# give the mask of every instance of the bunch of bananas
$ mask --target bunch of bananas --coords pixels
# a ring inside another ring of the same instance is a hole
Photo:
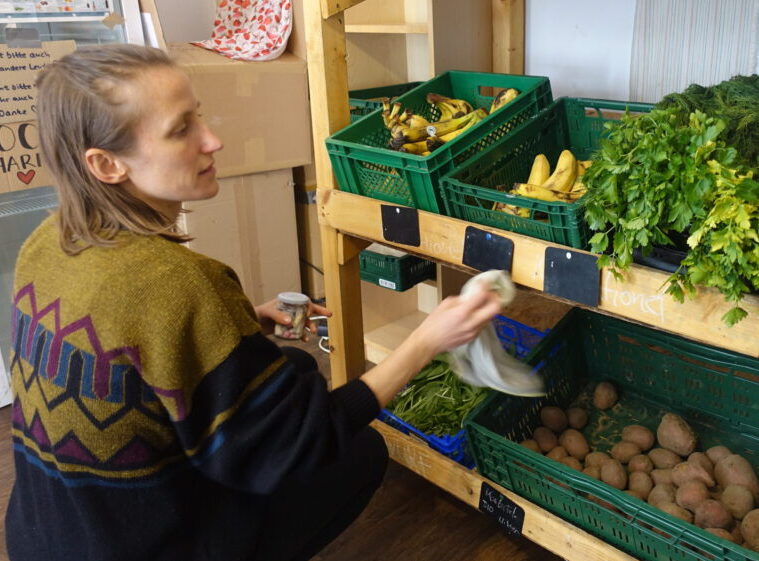
[[[455,99],[433,93],[428,93],[426,100],[438,110],[440,117],[438,121],[431,122],[410,110],[404,110],[400,103],[391,103],[388,98],[383,99],[383,109],[382,116],[384,124],[391,134],[389,145],[391,149],[422,156],[426,156],[439,147],[455,138],[488,116],[488,111],[484,109],[474,109],[470,103],[461,99]],[[504,106],[515,99],[520,93],[512,88],[499,92],[491,104],[490,113]]]
[[[583,196],[587,190],[581,178],[593,162],[589,160],[577,160],[570,150],[562,150],[553,173],[551,173],[549,161],[544,154],[538,154],[534,159],[530,173],[526,183],[515,183],[510,191],[511,194],[517,195],[547,202],[559,202],[570,203],[574,202]],[[530,209],[497,203],[495,209],[519,216],[529,217]]]

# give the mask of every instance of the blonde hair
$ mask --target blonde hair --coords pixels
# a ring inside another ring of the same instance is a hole
[[[177,68],[176,64],[161,50],[133,45],[117,44],[82,48],[48,65],[36,80],[41,152],[55,179],[59,201],[58,218],[61,248],[68,254],[74,255],[89,247],[114,245],[117,232],[126,230],[145,235],[158,235],[178,242],[187,241],[189,237],[179,232],[174,221],[120,187],[101,182],[89,170],[84,157],[87,148],[99,148],[118,154],[129,153],[135,142],[134,129],[139,118],[138,103],[125,98],[122,88],[150,68]]]

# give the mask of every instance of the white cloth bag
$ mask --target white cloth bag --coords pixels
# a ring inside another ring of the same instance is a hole
[[[525,364],[510,355],[503,348],[492,323],[487,325],[473,341],[449,351],[449,362],[453,371],[464,381],[474,386],[491,388],[509,394],[526,397],[539,397],[545,395],[544,383],[542,377]],[[508,305],[514,298],[516,291],[508,273],[500,270],[491,270],[479,274],[467,281],[462,288],[460,296],[466,298],[484,290],[494,291],[500,296],[503,306]]]

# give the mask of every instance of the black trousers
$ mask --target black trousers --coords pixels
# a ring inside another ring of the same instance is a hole
[[[256,561],[306,561],[315,555],[341,534],[362,512],[382,482],[388,463],[388,452],[382,437],[370,427],[365,427],[355,437],[351,449],[334,463],[307,478],[292,477],[285,481],[271,497],[270,505],[261,533],[261,540]],[[304,351],[291,347],[282,347],[283,351],[297,366],[299,370],[314,370],[318,367],[313,357]]]

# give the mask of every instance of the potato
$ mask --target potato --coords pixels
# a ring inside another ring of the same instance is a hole
[[[733,536],[733,540],[736,544],[743,545],[744,540],[741,528],[741,523],[739,522],[734,525],[733,531],[732,529],[731,534]]]
[[[720,502],[713,499],[707,499],[698,505],[694,513],[694,523],[701,528],[727,528],[731,526],[733,522],[733,518],[730,514]]]
[[[759,501],[759,480],[750,463],[744,458],[736,454],[732,454],[720,460],[715,466],[714,474],[717,481],[723,489],[732,484],[742,485],[748,488],[751,492],[755,501]]]
[[[628,471],[632,473],[633,472],[642,472],[650,474],[653,470],[653,463],[647,455],[643,454],[638,454],[630,459],[628,463]]]
[[[559,436],[559,444],[563,446],[566,449],[570,456],[574,457],[581,461],[586,457],[589,452],[589,446],[583,434],[575,429],[567,429]]]
[[[592,477],[599,480],[601,479],[601,469],[599,465],[589,465],[591,466],[585,465],[587,466],[583,469],[583,473]]]
[[[743,519],[740,525],[740,531],[746,546],[755,551],[759,551],[759,509],[756,509],[749,512]]]
[[[679,486],[690,480],[698,480],[703,482],[708,487],[713,487],[715,484],[714,478],[700,465],[696,463],[686,462],[682,462],[672,468],[672,480],[674,485]]]
[[[536,441],[532,439],[528,439],[521,442],[520,441],[520,445],[540,454],[541,450]]]
[[[568,454],[566,450],[561,446],[556,446],[546,454],[547,457],[557,461],[567,456]]]
[[[676,465],[682,462],[682,458],[670,450],[663,448],[654,448],[648,454],[656,468],[661,469],[665,469],[672,468]]]
[[[611,456],[619,461],[623,464],[627,464],[633,457],[641,453],[641,448],[636,444],[632,442],[620,441],[613,446],[610,452]]]
[[[725,457],[731,455],[732,453],[727,447],[720,445],[707,449],[706,454],[709,459],[715,464]]]
[[[611,407],[618,401],[618,395],[615,386],[608,382],[601,382],[594,388],[593,405],[597,408],[603,410],[609,409]]]
[[[601,470],[601,480],[606,483],[618,489],[622,490],[626,488],[628,479],[626,471],[618,460],[611,459],[600,466]]]
[[[599,466],[611,459],[609,455],[603,452],[597,451],[593,451],[588,454],[585,458],[585,466]]]
[[[655,506],[661,510],[686,522],[691,523],[693,522],[693,515],[688,511],[684,509],[678,505],[672,502],[663,502],[653,506]]]
[[[747,513],[753,509],[755,503],[751,491],[746,487],[742,485],[730,484],[723,491],[719,500],[733,517],[739,520],[743,519]]]
[[[578,471],[582,471],[583,468],[581,462],[577,458],[570,456],[566,456],[558,460],[561,463]]]
[[[659,443],[663,448],[668,449],[681,456],[687,456],[695,450],[697,442],[697,437],[692,429],[682,417],[671,413],[666,413],[658,427],[656,435]]]
[[[629,495],[641,500],[645,501],[645,498],[639,491],[631,489],[628,489],[624,491],[624,492]]]
[[[621,439],[624,441],[631,442],[636,444],[640,447],[641,451],[647,451],[652,448],[655,442],[655,435],[647,428],[640,425],[629,425],[623,428]]]
[[[708,490],[705,484],[699,480],[690,480],[685,482],[676,490],[675,500],[676,504],[694,513],[696,508],[703,502],[711,498]]]
[[[640,494],[642,499],[646,500],[653,488],[653,483],[649,475],[644,472],[632,472],[629,476],[629,481],[628,486],[630,490],[636,491]]]
[[[736,543],[734,535],[724,529],[720,528],[705,528],[705,532],[706,531],[716,536],[729,541]]]
[[[588,415],[586,410],[578,407],[574,407],[567,410],[566,413],[568,419],[569,427],[580,430],[586,426],[588,419]]]
[[[568,424],[567,416],[562,409],[556,406],[546,406],[541,409],[540,416],[542,424],[558,434],[562,431],[567,428]]]
[[[650,472],[650,475],[655,485],[664,484],[673,484],[672,479],[672,472],[671,467],[667,469],[655,469]]]
[[[537,443],[540,449],[544,454],[556,447],[558,443],[556,435],[547,427],[542,426],[535,429],[533,433],[533,438]]]
[[[659,504],[668,503],[674,503],[675,499],[675,488],[673,485],[664,483],[655,485],[651,491],[647,499],[648,503],[658,508]]]
[[[703,467],[713,478],[714,472],[714,464],[705,453],[701,452],[694,452],[688,456],[687,461],[695,463]]]

